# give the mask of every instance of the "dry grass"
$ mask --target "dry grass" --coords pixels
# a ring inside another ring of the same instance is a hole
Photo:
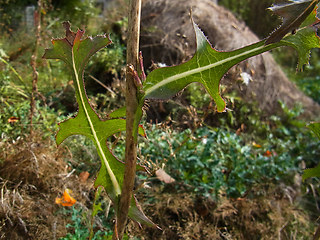
[[[64,157],[67,153],[63,148],[56,148],[55,144],[48,140],[38,139],[30,143],[21,141],[9,146],[6,150],[5,158],[1,165],[0,174],[0,187],[1,191],[0,208],[0,239],[57,239],[63,236],[67,233],[65,228],[67,221],[62,215],[57,213],[60,207],[54,203],[57,196],[61,195],[65,188],[72,189],[75,197],[80,203],[84,203],[88,200],[89,192],[93,191],[92,184],[88,182],[82,183],[72,170],[67,167]]]
[[[259,187],[251,191],[250,197],[238,199],[229,199],[222,195],[219,202],[206,198],[197,196],[191,192],[177,190],[175,182],[163,188],[156,184],[142,197],[142,193],[138,197],[147,215],[162,228],[162,231],[152,228],[144,227],[140,229],[131,222],[128,227],[129,236],[137,236],[141,239],[239,239],[310,239],[314,230],[308,215],[298,207],[293,197],[289,197],[284,187],[274,186]],[[91,208],[92,200],[89,196],[93,194],[92,179],[82,183],[73,170],[68,168],[64,159],[69,153],[62,147],[56,148],[54,143],[48,140],[38,139],[32,143],[18,142],[9,146],[3,156],[4,161],[0,169],[0,239],[58,239],[67,234],[66,225],[68,220],[58,211],[62,208],[54,203],[56,197],[61,195],[65,188],[71,189],[75,197],[83,209]]]
[[[267,239],[310,239],[314,230],[310,223],[309,216],[294,203],[283,194],[279,194],[280,188],[273,186],[273,190],[269,190],[259,197],[257,196],[249,198],[229,199],[222,196],[219,202],[196,196],[192,193],[163,192],[157,188],[152,194],[154,201],[146,207],[147,215],[161,227],[163,231],[147,228],[141,230],[140,232],[132,231],[142,239],[231,239]]]

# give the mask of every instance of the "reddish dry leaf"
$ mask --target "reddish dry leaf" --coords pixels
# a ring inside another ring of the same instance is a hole
[[[90,173],[89,175],[89,172],[85,171],[83,173],[82,171],[79,175],[79,178],[80,182],[84,182],[82,183],[86,182],[89,177]]]
[[[156,175],[159,180],[167,184],[175,182],[175,179],[173,178],[162,169],[158,169],[156,172]]]

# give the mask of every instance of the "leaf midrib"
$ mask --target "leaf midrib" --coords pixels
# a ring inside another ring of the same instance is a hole
[[[269,44],[268,46],[262,45],[262,46],[243,52],[243,53],[232,56],[211,64],[186,71],[182,73],[174,75],[162,80],[151,87],[145,91],[145,96],[149,95],[154,91],[165,85],[194,74],[196,74],[224,64],[234,60],[240,57],[251,54],[255,52],[263,52],[269,50]]]
[[[83,91],[80,86],[79,76],[75,65],[74,55],[74,51],[72,47],[72,63],[73,69],[75,76],[79,93],[81,104],[83,108],[90,127],[92,133],[95,141],[97,145],[99,151],[105,164],[108,173],[115,190],[116,195],[120,195],[121,193],[121,189],[119,184],[114,173],[113,172],[108,162],[97,135],[93,122],[92,122],[88,111],[85,105],[85,101],[84,97],[85,93]]]

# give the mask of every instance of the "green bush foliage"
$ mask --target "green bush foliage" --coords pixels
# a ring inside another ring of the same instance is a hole
[[[220,193],[225,192],[231,197],[239,197],[243,195],[255,185],[268,182],[273,183],[284,181],[292,184],[293,176],[299,168],[299,164],[304,157],[297,158],[297,148],[300,148],[299,141],[295,142],[291,140],[274,140],[271,133],[265,143],[261,147],[253,142],[246,142],[245,138],[225,129],[211,129],[206,127],[200,128],[193,132],[189,129],[179,132],[168,129],[164,131],[160,129],[152,129],[148,134],[150,144],[143,143],[140,147],[142,155],[147,159],[157,163],[161,165],[162,161],[166,163],[166,169],[175,179],[185,184],[193,186],[196,193],[218,198]]]

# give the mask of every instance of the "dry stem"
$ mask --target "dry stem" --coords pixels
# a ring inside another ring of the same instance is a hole
[[[127,220],[133,189],[136,169],[137,147],[137,128],[136,123],[139,105],[138,107],[137,90],[135,84],[133,75],[130,72],[129,67],[127,67],[126,80],[126,141],[125,164],[124,182],[123,182],[121,198],[120,199],[119,208],[117,212],[117,221],[115,234],[113,235],[113,239],[122,239]],[[130,0],[129,5],[128,28],[127,57],[127,66],[133,66],[136,70],[138,66],[139,50],[140,21],[141,9],[141,0]]]
[[[36,66],[38,47],[40,43],[41,37],[40,35],[41,31],[41,12],[42,4],[41,0],[38,0],[38,10],[35,12],[34,17],[35,22],[34,22],[36,30],[36,39],[34,52],[31,58],[31,62],[30,64],[33,70],[33,74],[32,89],[30,105],[30,133],[32,136],[33,128],[33,117],[36,107],[35,101],[35,97],[38,93],[38,86],[37,88],[38,80],[38,73],[36,69]]]

